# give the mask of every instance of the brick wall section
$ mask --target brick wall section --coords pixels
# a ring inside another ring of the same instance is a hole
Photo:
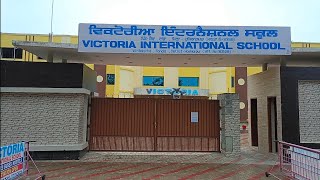
[[[88,96],[86,95],[80,95],[84,97],[80,97],[80,104],[79,111],[80,109],[79,119],[79,129],[78,142],[79,142],[83,143],[86,142],[86,135],[88,120],[87,116],[88,114]]]
[[[238,94],[220,94],[222,95],[218,95],[218,99],[220,102],[220,116],[221,138],[221,152],[227,156],[240,156],[241,152],[240,151],[240,128],[239,130],[240,122],[240,108],[239,103],[240,103]]]
[[[30,141],[37,141],[32,145],[76,145],[85,143],[85,135],[87,118],[87,114],[86,110],[88,95],[82,94],[64,94],[20,93],[1,93],[1,146],[23,140]]]
[[[300,135],[300,142],[303,143],[320,143],[320,81],[299,81],[298,85],[299,107],[299,115]]]
[[[248,102],[250,102],[250,99],[257,99],[258,126],[258,147],[259,151],[264,153],[269,152],[268,131],[268,106],[267,97],[276,97],[277,105],[277,124],[278,140],[282,139],[281,104],[281,95],[280,72],[280,67],[269,67],[267,71],[262,72],[258,74],[252,75],[248,77]],[[251,103],[248,103],[249,127],[249,142],[251,145],[251,133],[250,129],[251,129],[250,125],[251,119]]]

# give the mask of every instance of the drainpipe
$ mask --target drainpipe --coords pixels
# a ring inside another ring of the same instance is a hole
[[[53,24],[53,16],[54,4],[54,0],[52,0],[51,15],[51,30],[49,38],[49,42],[53,42],[53,32],[52,28]]]

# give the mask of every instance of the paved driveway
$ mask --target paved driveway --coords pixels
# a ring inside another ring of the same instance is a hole
[[[247,147],[247,140],[242,137],[242,153],[240,157],[232,158],[227,158],[219,153],[145,153],[105,152],[89,152],[80,161],[37,161],[38,168],[46,175],[46,179],[134,179],[142,179],[146,180],[153,179],[178,179],[182,180],[189,179],[276,179],[272,177],[266,178],[264,174],[276,163],[277,157],[273,154],[264,154],[258,153],[255,149]],[[30,177],[34,177],[36,172],[34,166],[31,166]],[[275,168],[272,172],[278,175],[278,168]],[[281,180],[284,178],[280,176]]]

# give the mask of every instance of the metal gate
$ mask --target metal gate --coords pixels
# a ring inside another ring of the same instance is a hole
[[[93,98],[91,103],[90,134],[90,150],[117,151],[219,151],[220,138],[219,115],[219,101],[198,99],[182,99],[178,100],[168,99],[129,99]],[[191,114],[198,116],[191,117]]]

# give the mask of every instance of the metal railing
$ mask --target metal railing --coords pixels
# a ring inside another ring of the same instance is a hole
[[[280,171],[285,174],[284,175],[295,179],[308,180],[320,180],[320,151],[318,150],[313,149],[293,144],[281,141],[278,141],[278,149],[279,163]],[[266,176],[273,175],[270,173],[266,172]]]

